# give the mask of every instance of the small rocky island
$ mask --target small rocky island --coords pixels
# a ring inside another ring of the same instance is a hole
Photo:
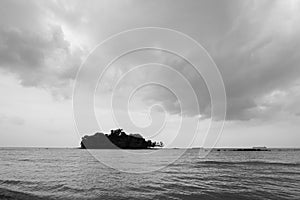
[[[117,129],[115,130],[111,130],[110,134],[99,133],[99,132],[94,134],[90,136],[86,135],[87,136],[82,137],[81,145],[80,149],[119,149],[117,148],[126,149],[148,149],[156,147],[163,147],[163,143],[161,142],[152,142],[151,140],[147,140],[147,141],[139,134],[129,134],[129,135],[124,132],[123,129]]]

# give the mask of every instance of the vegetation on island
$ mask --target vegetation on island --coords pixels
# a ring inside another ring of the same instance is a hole
[[[111,130],[111,134],[97,133],[93,134],[95,135],[89,136],[87,135],[82,138],[81,145],[81,149],[114,149],[118,148],[125,149],[147,149],[157,147],[163,147],[163,143],[161,142],[152,142],[151,140],[147,140],[143,138],[140,134],[129,134],[129,135],[124,132],[123,129],[118,129],[114,130]]]

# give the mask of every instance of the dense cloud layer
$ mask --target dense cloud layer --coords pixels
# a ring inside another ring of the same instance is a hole
[[[248,120],[258,118],[268,119],[282,111],[295,116],[300,114],[298,102],[299,98],[300,62],[300,9],[299,2],[290,0],[282,1],[233,1],[224,2],[214,1],[205,2],[195,1],[188,4],[181,1],[143,4],[133,1],[119,3],[110,1],[92,2],[83,5],[79,2],[69,3],[64,1],[60,3],[50,2],[46,3],[35,1],[18,2],[10,1],[1,1],[0,36],[0,67],[3,71],[15,74],[19,78],[22,85],[47,88],[55,94],[69,97],[71,93],[71,85],[74,80],[75,74],[83,58],[87,53],[81,45],[85,46],[89,49],[109,35],[125,29],[146,26],[159,26],[173,28],[191,35],[206,48],[216,63],[222,75],[226,87],[228,108],[227,115],[227,120]],[[192,68],[187,63],[172,56],[158,53],[162,63],[167,64],[186,76],[196,91],[203,117],[210,117],[210,100],[205,84],[201,77],[195,76]],[[167,91],[153,87],[143,98],[146,103],[161,103],[170,114],[179,114],[180,110],[177,99]],[[148,80],[153,76],[159,76],[180,88],[181,86],[166,73],[162,72],[155,74],[147,74]],[[188,116],[197,116],[192,106],[186,106],[182,112]],[[121,73],[116,69],[114,73]]]
[[[0,31],[0,67],[6,71],[14,74],[20,79],[20,83],[24,86],[42,87],[48,89],[55,94],[68,97],[71,93],[67,90],[71,89],[70,84],[70,80],[74,79],[76,71],[81,62],[82,51],[79,48],[71,49],[71,43],[65,39],[64,33],[60,24],[52,22],[39,2],[2,1],[0,22],[1,26]]]

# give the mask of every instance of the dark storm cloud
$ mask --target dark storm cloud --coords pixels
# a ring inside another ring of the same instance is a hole
[[[223,76],[226,88],[228,100],[228,119],[249,119],[257,117],[263,113],[263,111],[258,111],[261,106],[268,106],[266,102],[262,102],[263,99],[275,91],[288,91],[300,78],[300,30],[297,25],[300,21],[297,11],[291,5],[276,1],[267,8],[263,6],[253,9],[249,8],[236,22],[236,26],[228,33],[216,44],[217,50],[214,51],[213,56]]]
[[[283,109],[287,109],[290,100],[281,100],[275,104],[276,99],[270,102],[276,92],[287,93],[284,98],[290,97],[296,99],[288,93],[299,93],[299,89],[291,91],[290,88],[293,87],[300,78],[300,29],[298,25],[300,22],[299,7],[294,6],[292,1],[283,2],[279,1],[273,1],[268,3],[255,1],[255,2],[246,1],[246,3],[241,2],[239,7],[240,11],[227,30],[225,29],[223,34],[213,38],[208,38],[205,42],[208,51],[216,63],[223,77],[227,95],[227,120],[247,120],[259,118],[267,118],[272,116]],[[202,111],[203,118],[210,117],[210,100],[208,92],[204,82],[198,76],[189,76],[196,73],[191,66],[184,62],[165,55],[165,59],[161,62],[172,67],[188,78],[199,100],[199,105]],[[151,103],[158,102],[162,104],[170,114],[179,114],[181,111],[176,98],[166,90],[153,89],[145,96],[144,100]],[[163,80],[168,80],[177,88],[181,87],[172,77],[162,72],[155,76],[161,76]],[[182,112],[191,116],[196,116],[195,110],[190,109],[186,106]],[[218,24],[223,23],[221,18],[214,22]],[[205,39],[199,35],[200,40]],[[185,94],[180,96],[188,98]],[[293,104],[295,109],[298,105]],[[185,88],[182,88],[183,94]],[[190,108],[194,108],[191,104]],[[293,112],[291,108],[289,111]]]
[[[56,50],[58,54],[60,50],[63,53],[68,51],[68,44],[63,38],[62,30],[58,27],[53,27],[50,31],[47,36],[33,32],[17,29],[19,28],[1,28],[0,33],[1,42],[0,53],[1,67],[5,68],[15,73],[19,74],[22,80],[26,83],[31,82],[27,79],[33,79],[32,75],[42,73],[47,67],[47,59],[52,56],[54,56]],[[30,80],[33,82],[28,85],[37,85],[34,80]],[[27,78],[27,72],[31,76]]]
[[[0,68],[14,74],[19,78],[22,85],[48,88],[54,92],[69,85],[69,81],[75,77],[75,72],[81,62],[81,53],[80,49],[71,50],[70,43],[65,38],[61,25],[50,21],[37,1],[20,2],[10,1],[2,1],[1,12],[3,16],[0,20]]]

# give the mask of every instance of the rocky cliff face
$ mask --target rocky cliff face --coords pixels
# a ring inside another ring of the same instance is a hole
[[[146,141],[141,135],[137,134],[133,134],[127,135],[122,129],[118,129],[116,130],[111,130],[111,134],[97,133],[91,136],[84,136],[82,139],[81,144],[81,148],[84,149],[115,149],[119,148],[124,149],[146,149],[156,147],[162,147],[164,143],[153,142],[150,140]]]

